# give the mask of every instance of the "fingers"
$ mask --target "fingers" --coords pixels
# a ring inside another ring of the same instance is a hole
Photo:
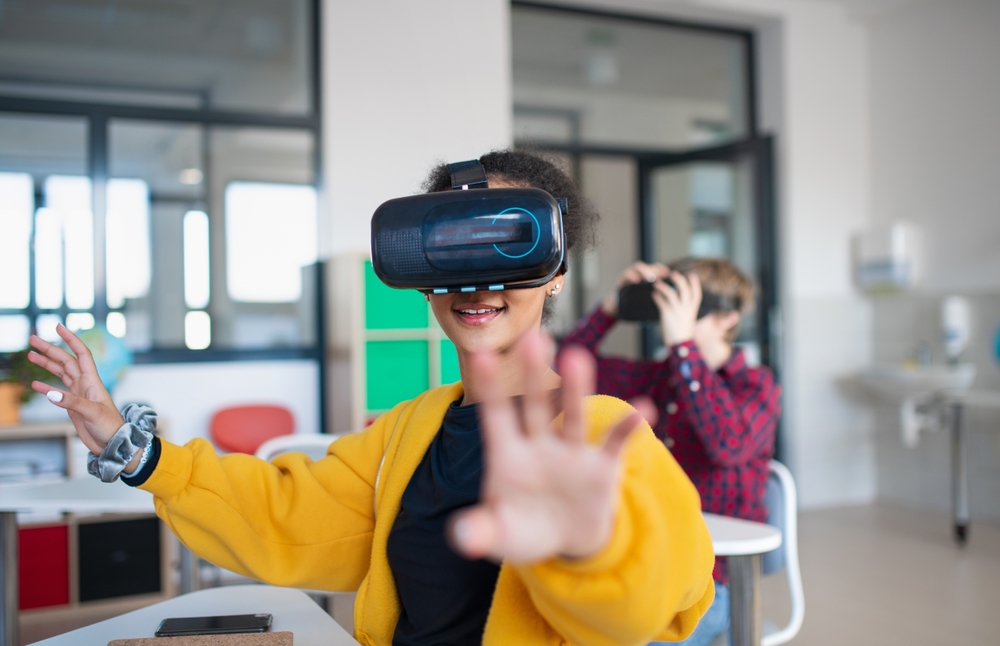
[[[79,414],[88,421],[97,421],[103,411],[101,405],[67,391],[58,389],[39,381],[34,381],[31,385],[32,389],[44,395],[56,406]]]
[[[689,279],[692,293],[692,297],[695,302],[700,305],[703,297],[703,293],[700,278],[697,274],[692,274]]]
[[[96,366],[90,351],[87,347],[76,335],[60,323],[56,328],[57,333],[67,344],[76,356],[81,374],[86,373],[96,380],[100,381]]]
[[[470,361],[470,371],[481,385],[484,397],[479,410],[480,421],[487,461],[490,449],[513,439],[519,435],[520,422],[512,401],[506,396],[498,358],[492,353],[482,352],[473,354]]]
[[[553,344],[547,335],[534,334],[529,332],[518,343],[516,350],[523,368],[524,380],[523,413],[525,434],[531,436],[543,434],[549,430],[553,417],[550,397],[545,387],[544,377],[549,367],[548,362]]]
[[[67,387],[71,388],[74,381],[72,377],[68,374],[63,366],[42,355],[32,351],[28,353],[27,357],[29,361],[41,367],[62,380]]]
[[[619,287],[627,284],[643,282],[643,281],[654,282],[658,278],[665,275],[663,272],[664,267],[661,265],[652,265],[639,261],[634,263],[624,270],[619,279],[618,284]]]
[[[656,301],[661,308],[676,308],[680,306],[681,298],[677,289],[661,281],[657,281],[654,285],[653,295],[654,301]],[[656,300],[658,295],[661,301]]]
[[[634,407],[652,428],[655,425],[659,417],[659,412],[653,400],[645,396],[640,396],[629,400],[629,404]]]
[[[635,410],[625,416],[607,435],[601,450],[610,457],[617,459],[620,454],[625,443],[630,435],[636,430],[640,428],[644,422],[643,416],[639,411]]]
[[[63,349],[36,336],[32,336],[29,340],[30,345],[40,354],[62,367],[64,373],[74,380],[80,377],[81,371],[77,359]],[[42,366],[54,373],[54,371],[47,366]]]
[[[573,442],[584,442],[586,433],[586,427],[584,415],[584,398],[594,392],[596,379],[595,361],[592,355],[581,347],[568,347],[563,353],[561,358],[560,373],[563,377],[563,425],[561,434],[564,439]]]
[[[691,288],[689,280],[687,276],[681,272],[673,271],[670,275],[670,279],[674,284],[678,294],[681,298],[682,301],[689,301],[691,298]]]
[[[455,513],[450,520],[446,535],[455,551],[469,559],[477,559],[482,558],[490,554],[499,537],[499,528],[493,517],[485,507],[477,506]]]

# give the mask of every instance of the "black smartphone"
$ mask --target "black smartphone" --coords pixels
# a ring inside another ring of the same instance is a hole
[[[659,320],[660,316],[659,310],[652,296],[654,287],[654,283],[644,281],[625,285],[618,292],[618,318],[627,321],[649,321],[654,322]]]
[[[203,635],[264,632],[268,630],[272,623],[272,615],[267,613],[217,616],[170,618],[164,619],[154,633],[156,637],[167,637],[189,635]]]

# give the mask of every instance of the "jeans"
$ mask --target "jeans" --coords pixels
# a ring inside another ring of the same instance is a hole
[[[715,598],[712,604],[700,621],[694,632],[685,640],[674,644],[674,646],[707,646],[721,634],[729,631],[730,621],[730,598],[728,586],[715,581]],[[670,642],[655,642],[648,646],[672,646]]]

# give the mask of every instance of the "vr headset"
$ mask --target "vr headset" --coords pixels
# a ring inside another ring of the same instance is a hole
[[[644,281],[637,283],[625,285],[619,290],[618,299],[618,318],[627,321],[654,322],[660,320],[660,313],[658,307],[653,299],[654,283]],[[728,311],[739,310],[741,303],[738,297],[718,294],[710,291],[704,291],[697,315],[698,320],[716,311]],[[665,283],[673,288],[673,282],[666,278]]]
[[[371,226],[371,247],[373,268],[379,279],[390,287],[416,289],[426,293],[442,294],[452,292],[494,291],[539,287],[566,269],[566,246],[562,220],[567,201],[555,199],[545,191],[532,188],[489,189],[485,170],[478,160],[448,164],[453,190],[393,199],[381,204],[373,215]]]

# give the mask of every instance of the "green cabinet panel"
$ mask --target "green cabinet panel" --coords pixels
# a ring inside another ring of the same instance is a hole
[[[365,329],[401,329],[428,328],[428,305],[423,295],[415,290],[402,290],[389,288],[377,278],[370,261],[364,261],[365,285]]]
[[[456,348],[450,340],[446,339],[440,341],[441,380],[442,384],[449,384],[459,381],[461,377]]]
[[[371,411],[386,410],[405,400],[411,399],[429,389],[428,341],[404,340],[402,341],[367,341],[366,346],[366,363],[367,409]]]

